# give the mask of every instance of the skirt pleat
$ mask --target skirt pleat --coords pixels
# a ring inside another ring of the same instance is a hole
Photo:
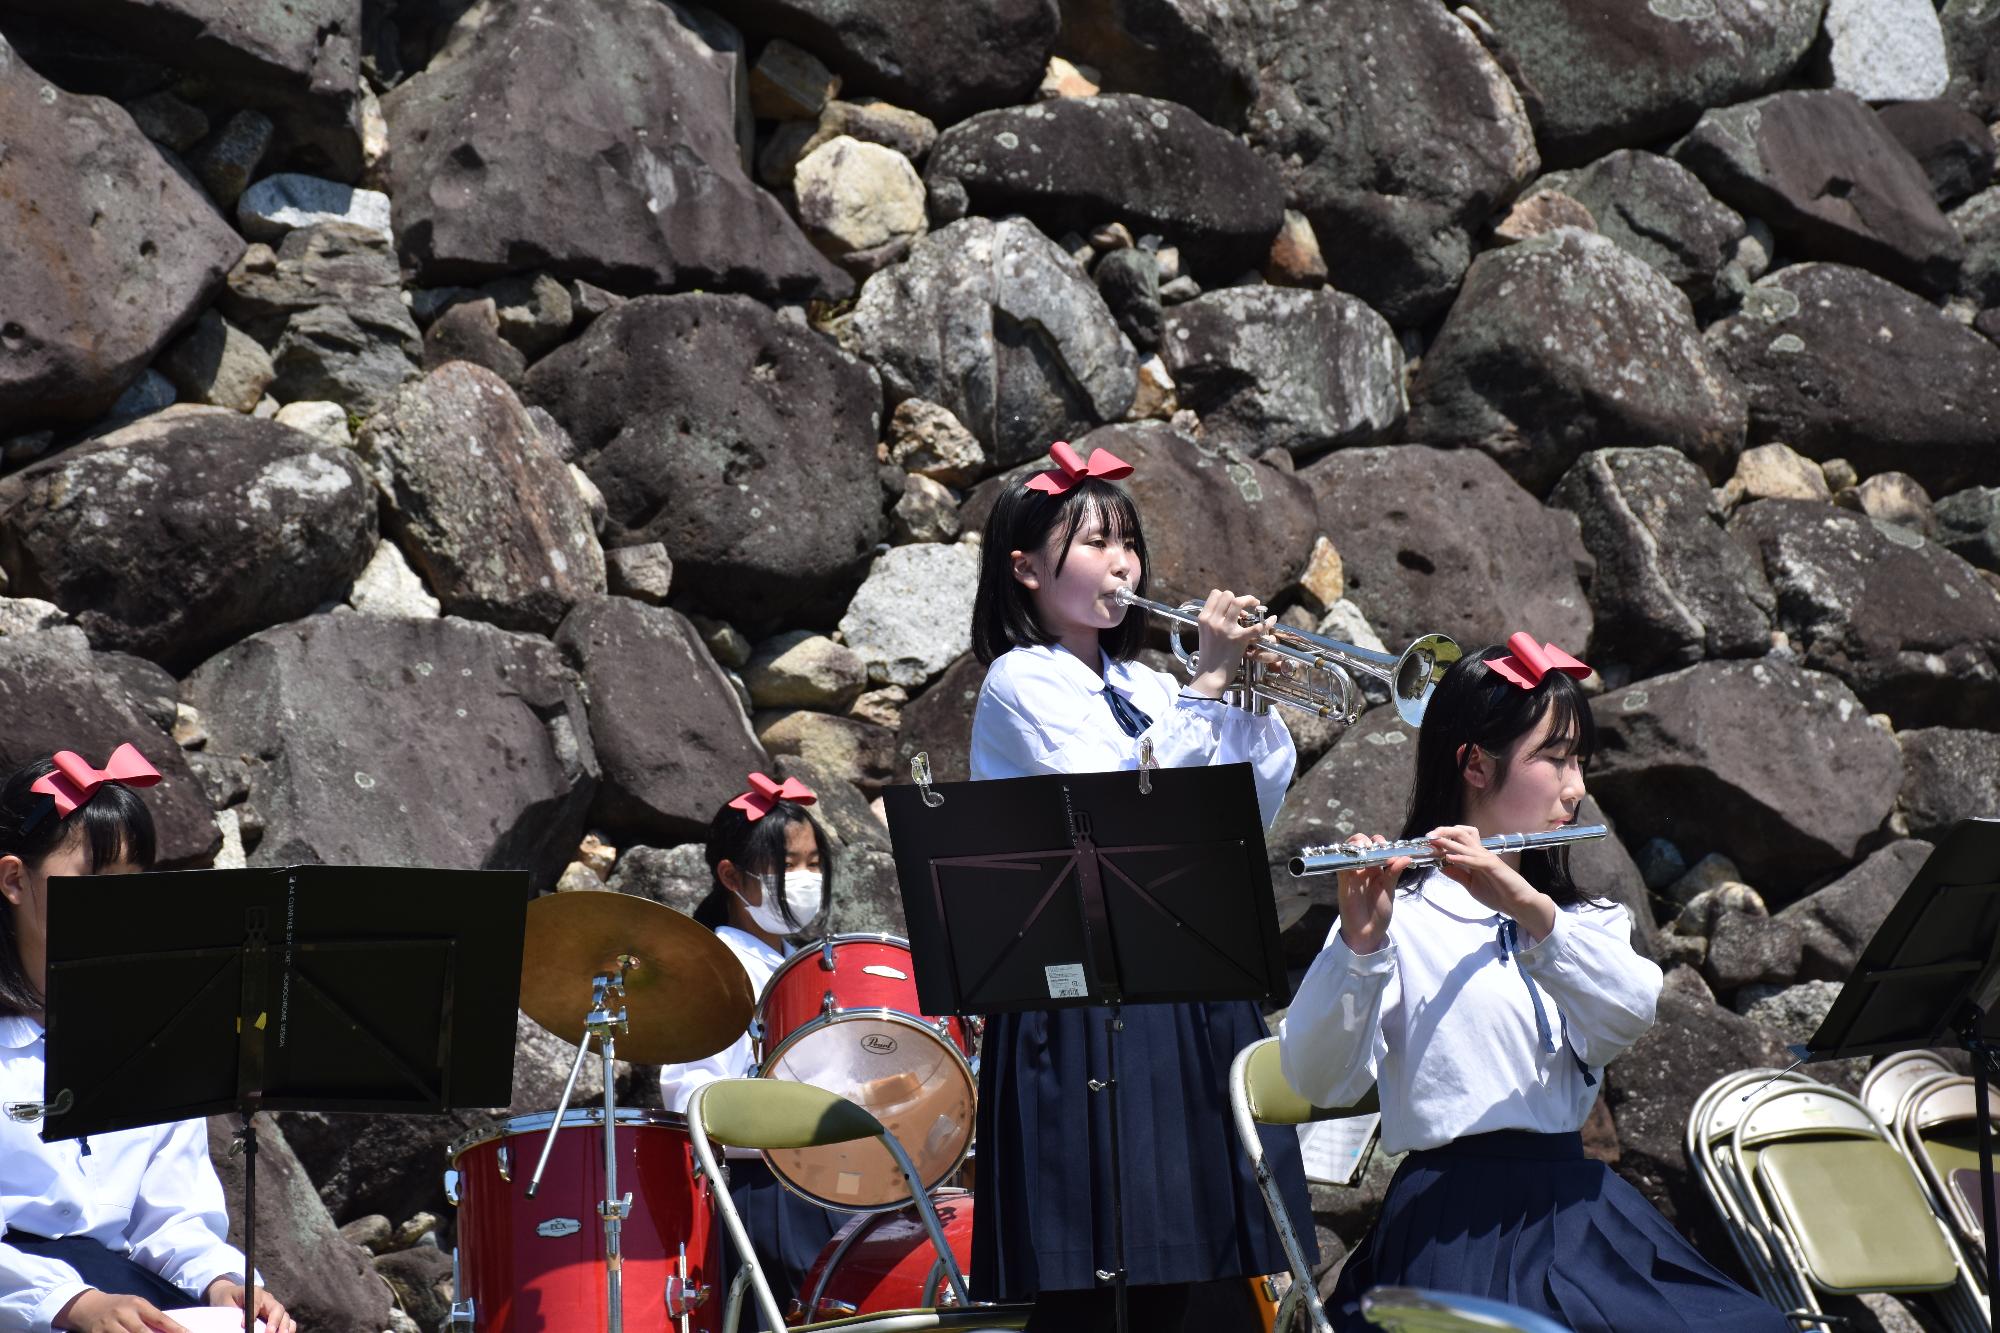
[[[1580,1333],[1784,1333],[1792,1326],[1773,1306],[1735,1284],[1700,1255],[1636,1190],[1601,1163],[1583,1156],[1579,1135],[1505,1131],[1466,1138],[1442,1148],[1408,1154],[1390,1183],[1378,1221],[1342,1269],[1329,1309],[1343,1330],[1369,1330],[1358,1306],[1363,1292],[1377,1285],[1408,1286],[1499,1300],[1548,1317]]]
[[[1107,1009],[1090,1007],[992,1016],[982,1040],[972,1286],[976,1299],[1027,1299],[1040,1291],[1092,1289],[1115,1262],[1108,1098],[1087,1088],[1108,1069]],[[1227,1079],[1236,1051],[1268,1035],[1256,1005],[1244,1003],[1128,1005],[1119,1042],[1119,1108],[1126,1268],[1132,1285],[1195,1282],[1284,1271],[1287,1262],[1229,1115]],[[1264,1146],[1304,1245],[1313,1248],[1309,1203],[1295,1131],[1265,1129]]]

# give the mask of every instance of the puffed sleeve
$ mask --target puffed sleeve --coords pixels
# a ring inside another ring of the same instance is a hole
[[[241,1282],[245,1269],[243,1254],[225,1241],[228,1223],[224,1193],[208,1156],[206,1121],[186,1120],[172,1124],[142,1174],[127,1232],[133,1260],[181,1289],[200,1294],[220,1276]]]
[[[1523,969],[1555,1000],[1562,1013],[1570,1043],[1587,1066],[1602,1067],[1631,1047],[1652,1025],[1663,980],[1661,969],[1631,948],[1631,917],[1623,905],[1589,906],[1559,911],[1549,936],[1516,956]]]
[[[77,1296],[90,1289],[73,1267],[60,1261],[27,1253],[10,1245],[0,1243],[0,1328],[26,1330],[30,1333],[51,1333],[53,1318]]]
[[[1110,713],[1102,701],[1082,694],[1064,680],[1060,669],[1049,659],[1017,652],[1004,655],[990,666],[975,709],[970,758],[970,777],[980,780],[1059,773],[1116,771],[1134,766],[1129,739],[1110,725]],[[1104,724],[1100,725],[1085,710],[1088,705],[1104,710]]]
[[[1345,942],[1336,923],[1326,945],[1312,963],[1279,1029],[1281,1071],[1290,1086],[1317,1106],[1334,1107],[1352,1105],[1374,1084],[1387,1049],[1381,1018],[1397,984],[1397,958],[1393,938],[1373,953],[1357,956]]]
[[[747,1031],[721,1052],[699,1060],[678,1064],[665,1065],[660,1068],[659,1079],[663,1107],[671,1113],[682,1114],[695,1091],[705,1084],[721,1079],[747,1076],[752,1063],[751,1043]]]

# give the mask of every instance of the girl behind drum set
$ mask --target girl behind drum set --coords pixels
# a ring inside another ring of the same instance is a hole
[[[822,914],[825,880],[833,873],[833,850],[804,807],[815,802],[815,794],[793,778],[780,783],[753,772],[747,790],[720,808],[711,823],[705,852],[713,887],[693,915],[717,934],[742,963],[757,994],[785,959],[787,938],[801,934]],[[850,1215],[824,1209],[783,1187],[758,1155],[730,1152],[728,1164],[730,1190],[782,1309],[824,1246]],[[717,1079],[749,1076],[754,1060],[751,1038],[747,1032],[722,1052],[699,1061],[661,1067],[661,1100],[667,1110],[681,1115],[697,1087]],[[738,1264],[732,1249],[725,1246],[722,1291],[726,1292]]]
[[[1282,720],[1226,706],[1219,697],[1266,625],[1239,623],[1257,599],[1213,590],[1200,614],[1200,674],[1188,687],[1133,661],[1146,635],[1143,619],[1113,599],[1118,589],[1145,590],[1145,543],[1132,497],[1111,483],[1133,470],[1101,448],[1086,461],[1062,443],[1050,450],[1057,467],[1004,490],[987,521],[973,627],[974,651],[989,667],[975,713],[970,766],[973,779],[1132,769],[1146,746],[1159,767],[1250,762],[1266,824],[1275,819],[1296,755]],[[1030,1330],[1112,1328],[1112,1292],[1096,1275],[1113,1266],[1109,1115],[1088,1084],[1107,1075],[1104,1009],[1070,1008],[993,1016],[984,1034],[976,1129],[982,1160],[977,1178],[972,1274],[974,1299],[1037,1300]],[[1164,1333],[1183,1328],[1196,1283],[1282,1271],[1287,1263],[1231,1125],[1226,1084],[1234,1054],[1267,1032],[1253,1002],[1126,1005],[1121,1046],[1120,1116],[1125,1234],[1132,1328]],[[1310,1216],[1296,1136],[1285,1129],[1266,1134],[1266,1151],[1295,1218]],[[1248,1285],[1238,1281],[1228,1293],[1250,1319]]]
[[[1520,633],[1498,648],[1458,660],[1435,688],[1421,727],[1406,839],[1425,839],[1444,860],[1434,869],[1412,870],[1408,858],[1339,876],[1339,922],[1301,984],[1281,1031],[1282,1071],[1292,1087],[1321,1106],[1349,1105],[1373,1084],[1380,1088],[1382,1148],[1405,1154],[1373,1229],[1343,1267],[1329,1310],[1340,1328],[1368,1329],[1358,1299],[1372,1285],[1414,1286],[1500,1299],[1589,1332],[1717,1330],[1781,1333],[1788,1321],[1715,1270],[1628,1184],[1582,1152],[1579,1130],[1597,1098],[1603,1068],[1651,1027],[1662,973],[1632,949],[1627,909],[1591,898],[1571,880],[1563,848],[1501,855],[1480,845],[1483,836],[1547,831],[1571,821],[1585,793],[1582,769],[1594,746],[1593,716],[1576,683],[1590,668]]]

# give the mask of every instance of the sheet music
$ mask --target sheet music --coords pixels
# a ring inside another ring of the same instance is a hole
[[[1310,1122],[1297,1126],[1305,1174],[1309,1181],[1335,1185],[1351,1185],[1356,1178],[1379,1128],[1379,1113],[1367,1113],[1338,1119]]]

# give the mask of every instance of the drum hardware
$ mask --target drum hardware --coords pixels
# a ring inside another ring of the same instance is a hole
[[[840,1011],[840,1007],[833,992],[829,991],[824,993],[820,1010],[822,1017],[832,1017]]]
[[[836,961],[835,936],[829,932],[823,936],[820,946],[820,966],[823,971],[831,972],[835,970],[837,965]]]
[[[1431,694],[1447,668],[1463,655],[1459,646],[1445,635],[1421,635],[1399,654],[1376,651],[1280,623],[1246,660],[1223,696],[1228,703],[1261,714],[1277,703],[1324,717],[1333,716],[1352,724],[1361,712],[1361,690],[1355,676],[1367,676],[1386,685],[1401,718],[1412,728],[1419,726]],[[1121,605],[1140,609],[1173,623],[1168,642],[1177,660],[1190,675],[1200,674],[1198,654],[1185,647],[1183,629],[1196,626],[1203,603],[1191,601],[1175,606],[1142,598],[1129,588],[1119,588],[1112,596]],[[1268,612],[1261,606],[1241,623],[1248,625],[1262,620]]]
[[[453,1252],[453,1286],[454,1298],[446,1323],[447,1328],[472,1330],[475,1326],[475,1301],[465,1293],[461,1277],[459,1249],[455,1246]],[[454,1181],[458,1173],[454,1171],[447,1173]]]
[[[499,1151],[496,1165],[501,1180],[511,1182],[512,1178],[511,1167],[511,1154],[503,1144]]]
[[[459,1203],[460,1195],[460,1173],[454,1169],[447,1169],[444,1174],[444,1188],[447,1200],[451,1205],[455,1206]]]
[[[811,1320],[921,1308],[940,1310],[958,1308],[962,1304],[949,1282],[949,1269],[913,1210],[907,1206],[894,1211],[870,1213],[852,1220],[827,1242],[800,1285],[800,1317]],[[946,1188],[930,1192],[949,1246],[963,1272],[970,1260],[974,1200],[968,1191]]]

